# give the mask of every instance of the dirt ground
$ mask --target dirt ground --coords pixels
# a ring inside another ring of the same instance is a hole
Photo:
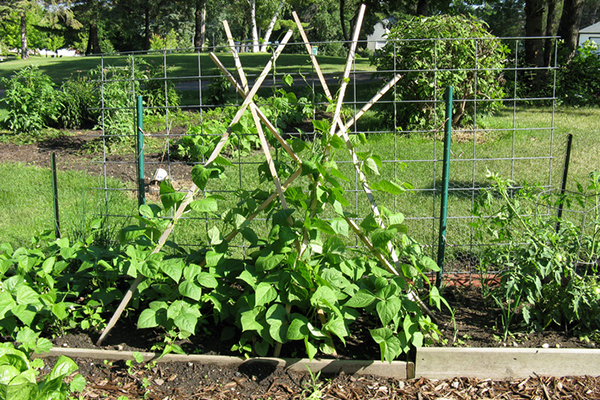
[[[136,365],[129,366],[122,362],[102,362],[86,359],[75,359],[88,383],[82,397],[86,399],[138,399],[176,400],[183,399],[298,399],[302,398],[349,399],[475,399],[484,398],[507,399],[600,399],[600,377],[531,377],[525,380],[505,381],[480,380],[458,377],[446,380],[415,379],[411,380],[386,379],[369,376],[340,375],[314,377],[285,370],[260,367],[231,369],[206,365],[181,363]],[[482,299],[480,290],[474,287],[450,284],[443,293],[455,311],[454,322],[447,311],[438,313],[443,340],[435,345],[443,346],[500,347],[510,346],[527,347],[596,348],[600,343],[582,340],[572,332],[560,330],[529,334],[517,333],[502,342],[494,326],[499,311]],[[104,173],[128,183],[135,183],[135,166],[131,157],[107,155],[108,163],[102,164],[103,154],[88,151],[89,143],[96,138],[94,132],[83,132],[77,135],[62,136],[35,144],[19,145],[0,142],[0,162],[17,162],[49,168],[51,151],[57,154],[58,168],[80,170],[96,174]],[[115,328],[105,343],[104,348],[147,351],[160,339],[157,332],[134,332],[126,326],[121,329]],[[340,350],[341,358],[379,358],[379,347],[370,341],[366,330],[350,340],[346,349]],[[217,342],[209,335],[181,345],[187,350],[211,354],[230,354],[228,345]],[[55,346],[94,348],[94,337],[83,332],[54,338]],[[178,175],[188,180],[191,166],[182,163],[172,165]],[[163,154],[147,152],[146,158],[147,163],[159,162]]]

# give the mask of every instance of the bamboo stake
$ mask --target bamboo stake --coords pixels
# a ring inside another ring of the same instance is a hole
[[[223,23],[225,31],[228,41],[230,47],[234,58],[236,69],[242,83],[243,90],[245,94],[248,92],[248,82],[245,74],[242,67],[238,52],[235,48],[235,44],[227,20],[224,20]]]
[[[333,98],[329,89],[327,83],[315,56],[312,51],[312,48],[310,44],[307,36],[303,28],[300,20],[296,12],[293,10],[292,14],[297,26],[304,43],[312,62],[319,79],[325,92],[327,99],[331,101]]]
[[[264,123],[280,144],[295,162],[301,164],[302,162],[300,158],[296,154],[289,146],[287,142],[282,138],[277,129],[269,120],[255,103],[251,103],[249,106],[255,109],[262,122]],[[218,67],[234,86],[242,98],[246,98],[247,94],[231,74],[221,62],[215,54],[211,52],[209,55],[213,61]]]
[[[233,125],[238,122],[246,109],[253,101],[254,96],[264,81],[274,62],[279,56],[287,43],[291,37],[293,32],[289,30],[281,42],[273,56],[267,64],[258,78],[234,117],[231,122],[228,128],[204,165],[208,166],[215,160],[222,150],[231,131]],[[192,184],[174,215],[174,216],[166,230],[162,234],[152,254],[157,253],[161,250],[174,228],[176,222],[178,221],[193,198],[198,189],[196,185]],[[137,287],[145,277],[139,274],[131,285],[96,343],[99,346],[112,329],[120,317],[125,308],[131,299]]]
[[[389,82],[367,103],[362,108],[349,122],[343,125],[340,118],[334,117],[334,123],[332,123],[331,134],[338,126],[340,131],[335,131],[335,135],[342,136],[346,142],[348,150],[353,160],[353,163],[359,175],[359,179],[367,196],[378,224],[381,228],[385,229],[385,225],[382,218],[365,176],[361,170],[359,161],[355,153],[347,133],[348,129],[386,93],[397,83],[401,76],[398,74]],[[404,277],[400,264],[398,256],[392,243],[388,242],[387,247],[395,267],[393,267],[385,257],[375,250],[372,244],[369,240],[358,228],[354,223],[350,224],[359,230],[353,229],[365,244],[388,269],[389,271],[398,276]],[[322,74],[318,62],[312,53],[311,47],[302,27],[299,19],[294,15],[295,20],[310,56],[326,94],[331,99],[328,86]],[[351,61],[355,57],[352,53],[356,48],[354,41],[348,59],[344,72],[344,77],[342,83],[343,91],[340,87],[340,96],[338,99],[338,106],[345,93],[345,84],[348,79],[351,66]],[[407,287],[403,288],[408,291],[408,297],[417,302],[423,311],[427,313],[432,319],[436,319],[433,314],[415,292]],[[358,35],[355,29],[353,40],[357,39]],[[306,244],[308,238],[306,236],[303,245]],[[303,247],[304,252],[307,247]]]
[[[293,32],[289,30],[280,43],[273,56],[265,66],[263,70],[257,79],[238,110],[226,132],[223,134],[221,139],[206,162],[207,165],[213,162],[223,149],[231,132],[232,126],[240,120],[247,107],[249,106],[268,74],[277,58],[279,57],[285,46],[291,37]]]

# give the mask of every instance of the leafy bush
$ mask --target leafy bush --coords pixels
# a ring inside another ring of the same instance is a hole
[[[386,45],[372,57],[372,64],[376,65],[379,75],[389,76],[396,71],[403,76],[396,85],[396,103],[397,123],[402,129],[431,129],[438,128],[434,124],[441,125],[444,118],[444,108],[434,101],[443,99],[443,93],[448,86],[454,86],[454,102],[453,125],[458,126],[471,122],[474,114],[474,99],[503,99],[502,76],[501,70],[508,50],[499,39],[487,32],[484,23],[472,17],[440,15],[428,17],[414,17],[400,22],[388,32]],[[492,112],[501,106],[500,102],[491,101],[477,102],[477,112]],[[392,110],[385,112],[393,119]]]
[[[151,114],[155,114],[158,109],[170,108],[179,106],[181,102],[181,97],[175,88],[175,85],[172,80],[164,79],[164,66],[153,67],[153,66],[144,62],[142,66],[145,65],[148,76],[146,80],[143,81],[142,88],[142,96],[144,97],[145,107]],[[141,64],[139,59],[137,64]]]
[[[50,78],[42,73],[37,66],[28,66],[18,71],[9,79],[3,78],[2,81],[6,86],[6,90],[4,96],[1,100],[7,105],[8,113],[7,117],[4,121],[8,128],[15,133],[33,133],[42,129],[51,124],[55,123],[58,117],[58,111],[56,99],[57,95]]]
[[[596,44],[588,40],[580,47],[572,60],[560,68],[558,78],[558,96],[561,101],[568,105],[583,106],[595,106],[600,105],[600,53]]]
[[[98,107],[99,102],[98,95],[94,82],[88,77],[84,76],[71,77],[63,83],[57,97],[59,116],[58,120],[60,126],[68,129],[91,128],[97,123],[99,111],[94,109]]]
[[[492,189],[485,191],[475,204],[474,215],[479,218],[474,224],[479,240],[483,243],[502,243],[483,252],[479,261],[483,273],[492,270],[500,270],[501,283],[488,294],[502,310],[502,325],[505,339],[516,316],[521,313],[522,321],[528,326],[540,331],[551,325],[568,329],[591,331],[600,329],[600,287],[597,280],[600,239],[600,220],[599,209],[588,218],[589,226],[582,228],[565,219],[559,221],[543,212],[548,206],[555,207],[559,204],[568,205],[582,200],[584,188],[580,185],[580,192],[557,197],[544,196],[539,189],[528,187],[518,190],[513,188],[511,182],[489,173],[493,185]],[[600,193],[600,176],[597,172],[590,175],[591,181],[589,188],[597,198]]]

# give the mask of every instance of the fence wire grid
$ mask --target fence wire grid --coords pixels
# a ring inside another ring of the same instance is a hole
[[[416,101],[399,98],[395,88],[351,128],[352,133],[363,133],[368,137],[370,149],[382,160],[381,175],[413,185],[407,192],[397,196],[378,194],[378,201],[391,210],[405,214],[411,236],[429,249],[435,259],[439,232],[444,122],[435,111],[444,109],[443,91],[437,78],[441,73],[466,74],[473,77],[474,95],[461,100],[469,123],[452,131],[447,231],[446,272],[475,271],[477,247],[490,245],[478,242],[471,225],[473,204],[483,189],[491,185],[485,176],[489,170],[514,181],[517,188],[525,182],[539,182],[545,191],[559,188],[567,139],[555,136],[556,64],[542,71],[522,65],[523,42],[537,38],[503,38],[503,43],[511,50],[502,70],[481,68],[478,62],[460,68],[444,65],[438,69],[408,71],[399,69],[395,58],[390,71],[376,71],[366,57],[357,57],[353,63],[343,109],[348,116],[354,115],[385,82],[385,74],[406,74],[412,71],[431,78],[434,96],[420,101],[432,104],[434,120],[427,129],[400,126],[397,109]],[[212,128],[237,110],[243,99],[226,83],[208,54],[186,50],[164,50],[156,52],[130,53],[126,57],[102,56],[102,72],[99,78],[102,100],[102,159],[97,162],[103,170],[103,190],[108,202],[113,191],[136,191],[135,167],[137,158],[134,145],[128,155],[114,155],[109,151],[115,142],[134,142],[136,128],[134,124],[136,96],[144,94],[144,132],[145,195],[148,202],[158,201],[157,171],[164,170],[176,189],[184,190],[191,185],[191,170],[193,165],[204,161],[202,151],[196,159],[186,158],[178,148],[184,138],[197,140],[200,147],[206,138],[221,135]],[[289,107],[318,119],[328,117],[327,101],[303,43],[288,43],[284,54],[276,63],[259,94],[258,104],[274,96]],[[228,169],[228,179],[221,185],[206,189],[225,197],[224,204],[233,206],[248,192],[261,187],[258,170],[264,159],[259,151],[243,149],[244,141],[241,136],[225,155],[236,167]],[[191,212],[175,229],[174,237],[181,245],[198,246],[208,241],[208,229],[217,222]],[[300,135],[305,138],[315,135],[310,116],[294,119],[282,113],[271,117],[288,139]],[[504,83],[504,94],[497,98],[478,96],[478,76],[495,73]],[[335,94],[343,68],[333,68],[335,58],[318,55],[318,49],[331,44],[313,43],[313,49],[324,68],[324,76]],[[249,54],[241,59],[251,86],[275,50],[274,45],[270,54]],[[368,205],[357,176],[345,192],[356,215],[365,215]],[[549,95],[545,97],[528,97],[529,76],[546,73]],[[231,54],[223,46],[211,49],[237,79]],[[119,168],[129,170],[131,179],[123,186],[110,179],[112,172]],[[127,88],[128,97],[117,103],[110,96],[118,85]],[[596,206],[577,210],[579,221],[584,221]],[[501,104],[501,108],[492,115],[484,111],[490,102]],[[448,40],[472,40],[476,49],[479,39],[450,39],[429,39],[437,46]],[[116,115],[126,115],[131,125],[118,126]],[[192,56],[195,61],[193,70],[182,67],[184,58],[189,61]],[[354,173],[350,159],[339,161],[347,164],[348,177]],[[274,149],[274,159],[284,160],[280,150]],[[294,79],[291,87],[285,84],[287,75]],[[110,215],[112,221],[127,215]],[[241,238],[235,245],[245,247]],[[148,99],[148,93],[154,93],[154,99]],[[285,96],[293,91],[296,97]],[[440,65],[435,58],[432,65]]]

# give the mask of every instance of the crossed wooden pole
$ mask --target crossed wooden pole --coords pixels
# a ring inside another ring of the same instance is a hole
[[[243,102],[213,151],[204,164],[206,168],[220,155],[235,124],[239,122],[246,109],[250,110],[273,181],[275,190],[254,212],[247,216],[243,226],[235,229],[224,238],[227,243],[233,240],[242,228],[246,226],[278,197],[283,208],[288,209],[284,191],[301,175],[302,161],[281,136],[276,128],[253,101],[254,97],[258,91],[293,34],[292,29],[287,32],[261,73],[250,88],[232,37],[227,21],[223,21],[224,27],[234,59],[239,78],[239,83],[225,67],[214,53],[210,52],[210,57],[224,75],[233,85],[242,98]],[[379,227],[385,228],[385,224],[367,181],[349,136],[348,131],[364,113],[370,109],[379,99],[393,87],[400,78],[398,74],[390,81],[345,124],[342,119],[341,110],[351,70],[355,57],[359,34],[364,16],[365,6],[361,5],[337,100],[330,131],[331,136],[336,135],[342,138],[345,142],[363,190],[366,194]],[[289,176],[285,182],[281,183],[262,126],[261,122],[266,126],[281,146],[297,165],[295,172]],[[392,243],[388,242],[387,247],[392,260],[388,260],[386,256],[376,249],[368,237],[352,219],[347,216],[343,216],[353,231],[363,243],[386,268],[395,275],[402,276],[399,258]],[[170,223],[160,237],[152,253],[160,252],[178,221],[199,190],[196,185],[192,184],[174,214]],[[100,345],[116,323],[138,287],[145,277],[139,272],[95,344]],[[293,16],[326,96],[332,102],[333,97],[296,12],[293,12]],[[413,289],[406,283],[404,289],[411,300],[416,301],[423,311],[434,317]],[[301,243],[296,243],[300,258],[308,248],[308,235],[305,234]],[[322,174],[315,176],[315,189],[321,185]],[[281,348],[281,343],[277,343],[273,356],[278,356]],[[316,213],[316,202],[312,202],[311,217]],[[324,313],[320,311],[319,316],[324,324]],[[326,148],[326,159],[328,159],[330,148]]]

